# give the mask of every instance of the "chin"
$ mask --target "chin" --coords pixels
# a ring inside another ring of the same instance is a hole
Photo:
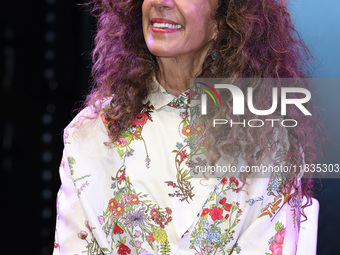
[[[165,47],[158,47],[156,48],[149,48],[149,50],[154,56],[159,57],[174,57],[179,54],[177,53],[179,52],[175,52],[170,50],[166,50]]]

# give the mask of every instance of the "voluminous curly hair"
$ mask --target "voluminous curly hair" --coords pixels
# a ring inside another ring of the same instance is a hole
[[[219,0],[217,11],[213,18],[217,21],[218,32],[211,49],[208,53],[204,62],[202,70],[198,77],[211,78],[225,77],[240,78],[288,78],[305,77],[309,69],[307,64],[310,57],[310,53],[295,29],[287,9],[287,3],[283,0]],[[116,124],[114,132],[116,136],[130,125],[131,120],[143,107],[143,100],[151,90],[151,81],[158,71],[156,59],[149,51],[144,40],[142,25],[142,6],[143,0],[92,0],[90,5],[94,15],[98,18],[97,31],[93,53],[93,64],[92,73],[94,84],[93,88],[87,99],[87,105],[92,105],[106,97],[111,97],[110,106],[105,113],[108,118],[114,119]],[[299,125],[294,128],[288,129],[288,138],[292,155],[291,164],[300,165],[303,161],[302,150],[304,153],[304,159],[307,164],[315,161],[317,153],[315,123],[311,118],[307,118],[299,111],[289,107],[286,118],[299,119]],[[268,149],[268,143],[273,142],[274,136],[273,127],[257,129],[246,127],[243,133],[247,136],[246,153],[245,157],[249,164],[253,163],[254,154],[258,147],[265,153]],[[268,109],[268,100],[264,100],[272,90],[267,86],[256,86],[254,90],[254,100],[257,104],[258,109]],[[229,129],[232,139],[224,140],[216,139],[215,143],[221,147],[227,145],[230,151],[239,149],[239,132],[235,129]],[[312,179],[304,178],[302,182],[302,192],[310,200],[312,195],[311,188],[313,184]],[[210,55],[213,48],[218,54],[218,58],[213,60]],[[294,188],[295,182],[291,180],[286,183]],[[216,68],[216,72],[211,72],[212,61]],[[247,112],[245,118],[252,118]],[[149,68],[152,63],[154,68]],[[223,150],[218,156],[222,156]]]

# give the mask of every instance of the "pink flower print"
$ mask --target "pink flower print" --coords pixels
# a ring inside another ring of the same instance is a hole
[[[151,160],[149,156],[147,156],[145,160],[145,164],[147,168],[150,168],[150,164]]]
[[[122,147],[125,147],[129,142],[129,140],[123,137],[121,137],[117,139],[116,142],[116,143]]]
[[[135,236],[138,237],[141,235],[141,231],[136,230],[135,232]]]
[[[138,248],[142,247],[141,246],[142,242],[137,240],[136,242],[135,240],[135,246]],[[132,240],[130,240],[129,244],[133,246],[134,246],[134,244]]]
[[[139,252],[139,254],[143,254],[148,252],[144,249],[140,249]]]
[[[88,231],[92,232],[91,228],[89,224],[88,220],[85,221],[85,226],[90,230]]]
[[[104,217],[103,216],[99,216],[97,217],[100,224],[101,226],[104,222]]]
[[[181,116],[184,120],[188,115],[188,113],[186,112],[181,112],[180,114],[180,118]]]
[[[80,231],[78,234],[78,238],[83,239],[81,240],[85,240],[87,238],[88,234],[86,231]]]
[[[121,133],[118,138],[114,143],[115,146],[119,148],[122,147],[127,147],[125,146],[129,145],[133,138],[131,134],[127,133]]]
[[[274,241],[270,246],[269,248],[272,252],[272,255],[282,255],[282,249],[285,233],[285,229],[279,231],[275,234]]]
[[[275,236],[275,242],[282,244],[284,240],[285,233],[285,229],[282,230],[277,232],[277,234]]]

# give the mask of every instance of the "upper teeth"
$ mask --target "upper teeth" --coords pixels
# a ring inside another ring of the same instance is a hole
[[[178,24],[178,25],[171,24],[167,23],[153,23],[153,27],[162,28],[178,29],[180,29],[182,26]]]

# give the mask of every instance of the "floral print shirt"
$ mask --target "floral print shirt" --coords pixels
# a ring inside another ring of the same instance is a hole
[[[202,132],[202,126],[188,123],[187,105],[190,92],[187,91],[176,97],[165,91],[155,80],[153,85],[158,89],[147,97],[144,109],[132,120],[130,127],[114,141],[110,131],[114,122],[108,120],[102,115],[96,115],[90,106],[78,114],[65,130],[64,135],[65,148],[60,168],[60,176],[62,184],[57,197],[57,219],[54,249],[54,254],[117,254],[121,255],[136,254],[175,254],[179,255],[204,254],[288,255],[295,254],[299,232],[300,212],[300,198],[296,195],[287,202],[291,196],[287,193],[279,194],[278,190],[285,181],[283,177],[278,175],[267,178],[249,178],[240,191],[242,184],[238,178],[191,178],[188,166],[194,163],[189,160],[189,144],[190,136]],[[283,147],[275,151],[275,159],[271,164],[284,164],[290,156]]]

